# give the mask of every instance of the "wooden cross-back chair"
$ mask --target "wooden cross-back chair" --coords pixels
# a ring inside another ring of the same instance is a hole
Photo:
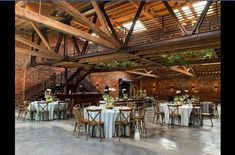
[[[20,117],[21,119],[23,114],[24,114],[24,109],[25,111],[24,106],[24,101],[20,100],[21,99],[16,99],[16,104],[18,108],[18,112],[17,121]]]
[[[178,126],[180,126],[181,122],[181,116],[179,112],[179,106],[182,106],[180,105],[172,105],[168,104],[169,114],[169,119],[170,123],[169,121],[168,125],[171,124],[172,126],[173,118],[176,118],[178,122]]]
[[[144,106],[136,108],[137,109],[134,109],[133,125],[133,132],[136,128],[140,129],[140,133],[143,138],[145,138],[147,133],[147,130],[145,120],[146,107],[144,104]]]
[[[66,118],[67,110],[67,106],[65,102],[59,101],[58,102],[58,106],[54,111],[53,117],[54,119],[54,115],[57,114],[58,119],[61,119],[61,116],[63,116],[63,118]]]
[[[30,115],[30,119],[33,120],[33,114],[36,113],[36,110],[34,110],[28,109],[28,107],[31,101],[23,101],[21,105],[20,103],[19,110],[19,111],[18,115],[17,120],[20,118],[24,118],[25,121],[27,113],[31,114]]]
[[[202,110],[201,117],[201,125],[203,125],[203,121],[204,117],[208,117],[210,119],[212,127],[213,127],[213,123],[212,119],[213,117],[213,104],[209,104],[208,107],[209,105],[209,110],[210,111],[206,112]]]
[[[92,125],[92,132],[95,130],[93,130],[96,125],[99,129],[99,134],[100,132],[99,138],[100,136],[100,143],[102,138],[101,134],[103,134],[103,138],[104,136],[104,123],[105,122],[101,121],[101,113],[102,109],[86,109],[87,114],[88,118],[88,130],[86,140],[88,139],[88,135],[90,134],[90,128]],[[97,120],[98,118],[98,122]]]
[[[121,126],[123,126],[124,128],[124,132],[125,134],[125,129],[126,125],[129,129],[129,137],[131,134],[131,117],[133,117],[132,109],[131,108],[127,109],[121,109],[120,107],[119,112],[119,120],[117,121],[115,121],[115,130],[117,134],[119,137],[119,142],[120,140],[121,132],[120,128],[121,130]]]
[[[155,118],[156,116],[156,122],[158,122],[158,120],[160,117],[161,115],[162,122],[163,124],[164,114],[165,116],[164,112],[161,112],[160,109],[160,103],[155,101],[153,104],[154,109],[154,113],[153,122],[154,124]]]
[[[214,116],[215,118],[219,118],[219,114],[218,107],[219,101],[215,100],[213,102],[213,110]]]
[[[37,109],[38,115],[39,117],[41,113],[42,114],[42,118],[44,121],[44,115],[46,115],[46,120],[49,120],[49,115],[48,104],[50,103],[43,103],[39,102],[37,103],[38,107],[38,111]]]
[[[201,117],[202,109],[202,105],[200,104],[193,104],[193,107],[190,115],[194,125],[195,128],[196,124],[196,120],[199,119],[201,123]]]
[[[80,105],[75,105],[73,108],[73,114],[75,117],[75,124],[73,134],[74,136],[74,132],[75,134],[77,127],[78,129],[78,138],[79,136],[80,132],[80,128],[83,124],[85,126],[85,130],[87,133],[87,128],[88,120],[83,118],[85,117],[82,115]]]

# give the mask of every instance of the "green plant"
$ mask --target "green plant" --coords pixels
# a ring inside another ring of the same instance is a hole
[[[186,65],[186,61],[185,60],[182,56],[181,54],[170,54],[166,56],[164,60],[164,64],[167,65],[172,65],[176,64],[181,65]]]
[[[104,68],[108,70],[119,69],[126,69],[131,66],[136,65],[134,62],[126,61],[118,61],[120,62],[116,61],[112,61],[112,62],[105,64],[104,63]]]
[[[197,51],[189,51],[181,53],[173,54],[169,54],[165,56],[163,63],[166,65],[186,65],[187,63],[186,61],[189,59],[197,58],[203,60],[207,59],[211,59],[213,56],[213,50],[211,49],[203,49],[205,50]]]
[[[208,59],[212,58],[213,54],[213,53],[212,49],[206,49],[200,52],[200,57],[202,60],[207,59]]]

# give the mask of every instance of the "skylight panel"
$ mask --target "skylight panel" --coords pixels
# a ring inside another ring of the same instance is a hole
[[[202,1],[192,4],[193,7],[198,17],[199,16],[200,16],[204,8],[207,3],[207,1]]]
[[[174,12],[175,14],[179,20],[179,21],[183,21],[184,19],[178,9],[175,9]]]
[[[210,6],[208,11],[207,14],[209,14],[213,13],[212,6]]]
[[[192,12],[189,8],[188,6],[184,6],[183,8],[182,6],[182,9],[184,13],[187,17],[187,19],[191,19],[194,18]]]
[[[133,32],[138,32],[146,30],[145,26],[138,20],[137,19]],[[126,29],[130,30],[132,23],[133,22],[131,22],[123,24],[123,27],[128,28]]]

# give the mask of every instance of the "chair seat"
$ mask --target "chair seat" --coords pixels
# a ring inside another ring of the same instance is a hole
[[[88,124],[93,126],[100,125],[104,125],[104,122],[88,122]]]
[[[169,115],[169,117],[177,117],[182,115],[179,114],[173,114]]]
[[[144,119],[144,116],[142,115],[135,115],[133,119]]]
[[[124,121],[115,121],[115,124],[119,124],[124,125],[130,124],[128,122]]]
[[[77,122],[88,123],[88,120],[83,118],[80,118],[82,119],[75,121]]]

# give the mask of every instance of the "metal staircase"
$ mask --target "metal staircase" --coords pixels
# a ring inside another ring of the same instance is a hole
[[[69,70],[68,71],[67,76],[68,74],[67,83],[64,79],[65,73],[65,71],[60,73],[61,74],[54,74],[49,77],[49,78],[33,86],[20,93],[15,95],[15,98],[16,102],[24,100],[39,100],[44,98],[44,93],[47,88],[51,89],[53,93],[58,92],[63,92],[64,88],[65,87],[69,85],[73,85],[77,87],[81,87],[80,91],[91,92],[99,92],[96,88],[96,87],[91,84],[85,77],[91,73],[92,69],[88,70],[82,70],[85,68],[81,67],[83,68],[73,68]]]

